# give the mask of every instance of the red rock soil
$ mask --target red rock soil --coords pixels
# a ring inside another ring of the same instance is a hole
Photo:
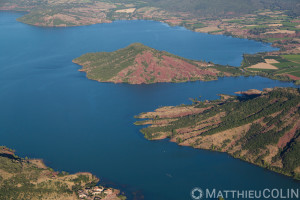
[[[300,80],[300,77],[297,77],[293,75],[287,74],[285,75],[287,76],[294,80]]]
[[[196,64],[194,65],[180,59],[164,55],[159,58],[154,55],[151,51],[145,51],[135,57],[134,66],[129,66],[118,73],[118,75],[110,80],[116,83],[123,82],[125,78],[129,80],[127,81],[133,84],[148,83],[151,79],[151,82],[171,82],[174,80],[182,80],[186,79],[189,80],[192,78],[198,78],[200,81],[204,75],[217,76],[216,72],[209,70],[205,68],[199,68]]]

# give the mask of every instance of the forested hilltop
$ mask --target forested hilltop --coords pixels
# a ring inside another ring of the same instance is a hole
[[[300,90],[293,88],[276,88],[274,89],[265,89],[264,91],[252,90],[244,92],[239,92],[240,96],[220,95],[221,99],[210,101],[201,101],[197,99],[193,99],[193,105],[183,105],[172,107],[163,107],[158,109],[153,112],[143,113],[135,117],[149,120],[137,121],[135,125],[151,125],[140,130],[148,140],[154,140],[168,138],[173,142],[186,146],[191,146],[195,148],[206,149],[217,151],[226,152],[233,156],[286,175],[293,176],[299,180],[300,176]]]
[[[134,43],[124,48],[113,52],[87,53],[73,60],[73,62],[83,66],[80,70],[86,72],[89,79],[96,80],[100,82],[128,83],[131,84],[140,84],[144,83],[146,84],[162,82],[180,82],[200,80],[204,81],[215,80],[219,77],[228,76],[239,76],[245,74],[239,68],[227,66],[218,65],[201,61],[196,61],[183,58],[164,51],[159,51],[139,43]]]

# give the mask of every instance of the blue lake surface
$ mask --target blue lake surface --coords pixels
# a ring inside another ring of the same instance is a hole
[[[247,40],[223,36],[215,36],[192,32],[180,27],[170,27],[162,23],[150,21],[119,21],[109,24],[64,28],[44,28],[31,26],[17,22],[16,18],[23,15],[19,13],[0,12],[0,144],[17,150],[18,155],[34,158],[43,158],[48,165],[56,170],[72,172],[89,171],[98,176],[104,184],[120,188],[132,199],[136,192],[141,199],[143,195],[146,200],[189,200],[191,189],[197,186],[202,188],[231,189],[299,188],[299,182],[287,177],[233,158],[223,153],[200,150],[179,146],[166,140],[158,141],[147,141],[133,124],[135,120],[133,116],[146,111],[151,111],[160,106],[190,103],[188,98],[201,96],[205,99],[216,99],[220,93],[232,94],[236,91],[279,86],[295,86],[291,83],[282,82],[259,77],[248,77],[222,78],[216,81],[206,82],[200,81],[176,84],[166,83],[147,85],[137,85],[102,83],[88,80],[83,72],[78,72],[79,66],[70,61],[84,53],[100,51],[113,51],[137,41],[149,46],[191,59],[211,61],[221,64],[239,66],[243,53],[251,53],[275,50],[270,45]]]

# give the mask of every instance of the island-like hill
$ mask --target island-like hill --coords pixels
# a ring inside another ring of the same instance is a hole
[[[146,138],[152,140],[168,138],[173,142],[186,146],[191,146],[195,148],[212,150],[226,152],[233,156],[258,165],[300,179],[300,90],[293,88],[276,88],[274,89],[266,89],[263,91],[253,90],[245,92],[239,92],[240,96],[221,95],[220,100],[206,101],[200,101],[193,99],[193,105],[184,105],[173,107],[162,107],[153,112],[143,113],[136,117],[144,119],[149,118],[145,121],[137,121],[135,125],[151,125],[140,130]]]
[[[52,169],[46,166],[41,160],[35,159],[21,158],[14,153],[14,151],[6,147],[0,146],[0,199],[6,200],[13,199],[48,200],[46,199],[67,200],[85,199],[88,200],[96,199],[111,200],[122,200],[126,199],[125,196],[120,195],[118,190],[111,188],[107,188],[95,185],[99,182],[99,179],[90,173],[84,172],[73,174],[69,174],[66,172],[56,172]]]
[[[214,80],[221,76],[234,76],[242,74],[241,70],[235,67],[216,65],[211,63],[189,60],[169,53],[164,51],[159,51],[139,43],[133,43],[127,47],[113,52],[87,53],[73,60],[73,62],[83,66],[80,70],[86,72],[89,79],[96,80],[100,82],[128,83],[133,84],[168,82],[178,82],[200,80]]]

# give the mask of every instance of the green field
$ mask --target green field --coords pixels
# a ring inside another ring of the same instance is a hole
[[[282,57],[288,62],[281,62],[273,65],[281,69],[277,71],[274,73],[279,74],[288,74],[293,75],[299,77],[300,77],[300,55],[282,55]]]
[[[279,68],[280,69],[287,68],[295,66],[297,66],[297,64],[293,62],[287,61],[288,62],[283,62],[271,64]]]
[[[300,54],[296,55],[283,55],[281,56],[288,60],[295,62],[300,63]]]

